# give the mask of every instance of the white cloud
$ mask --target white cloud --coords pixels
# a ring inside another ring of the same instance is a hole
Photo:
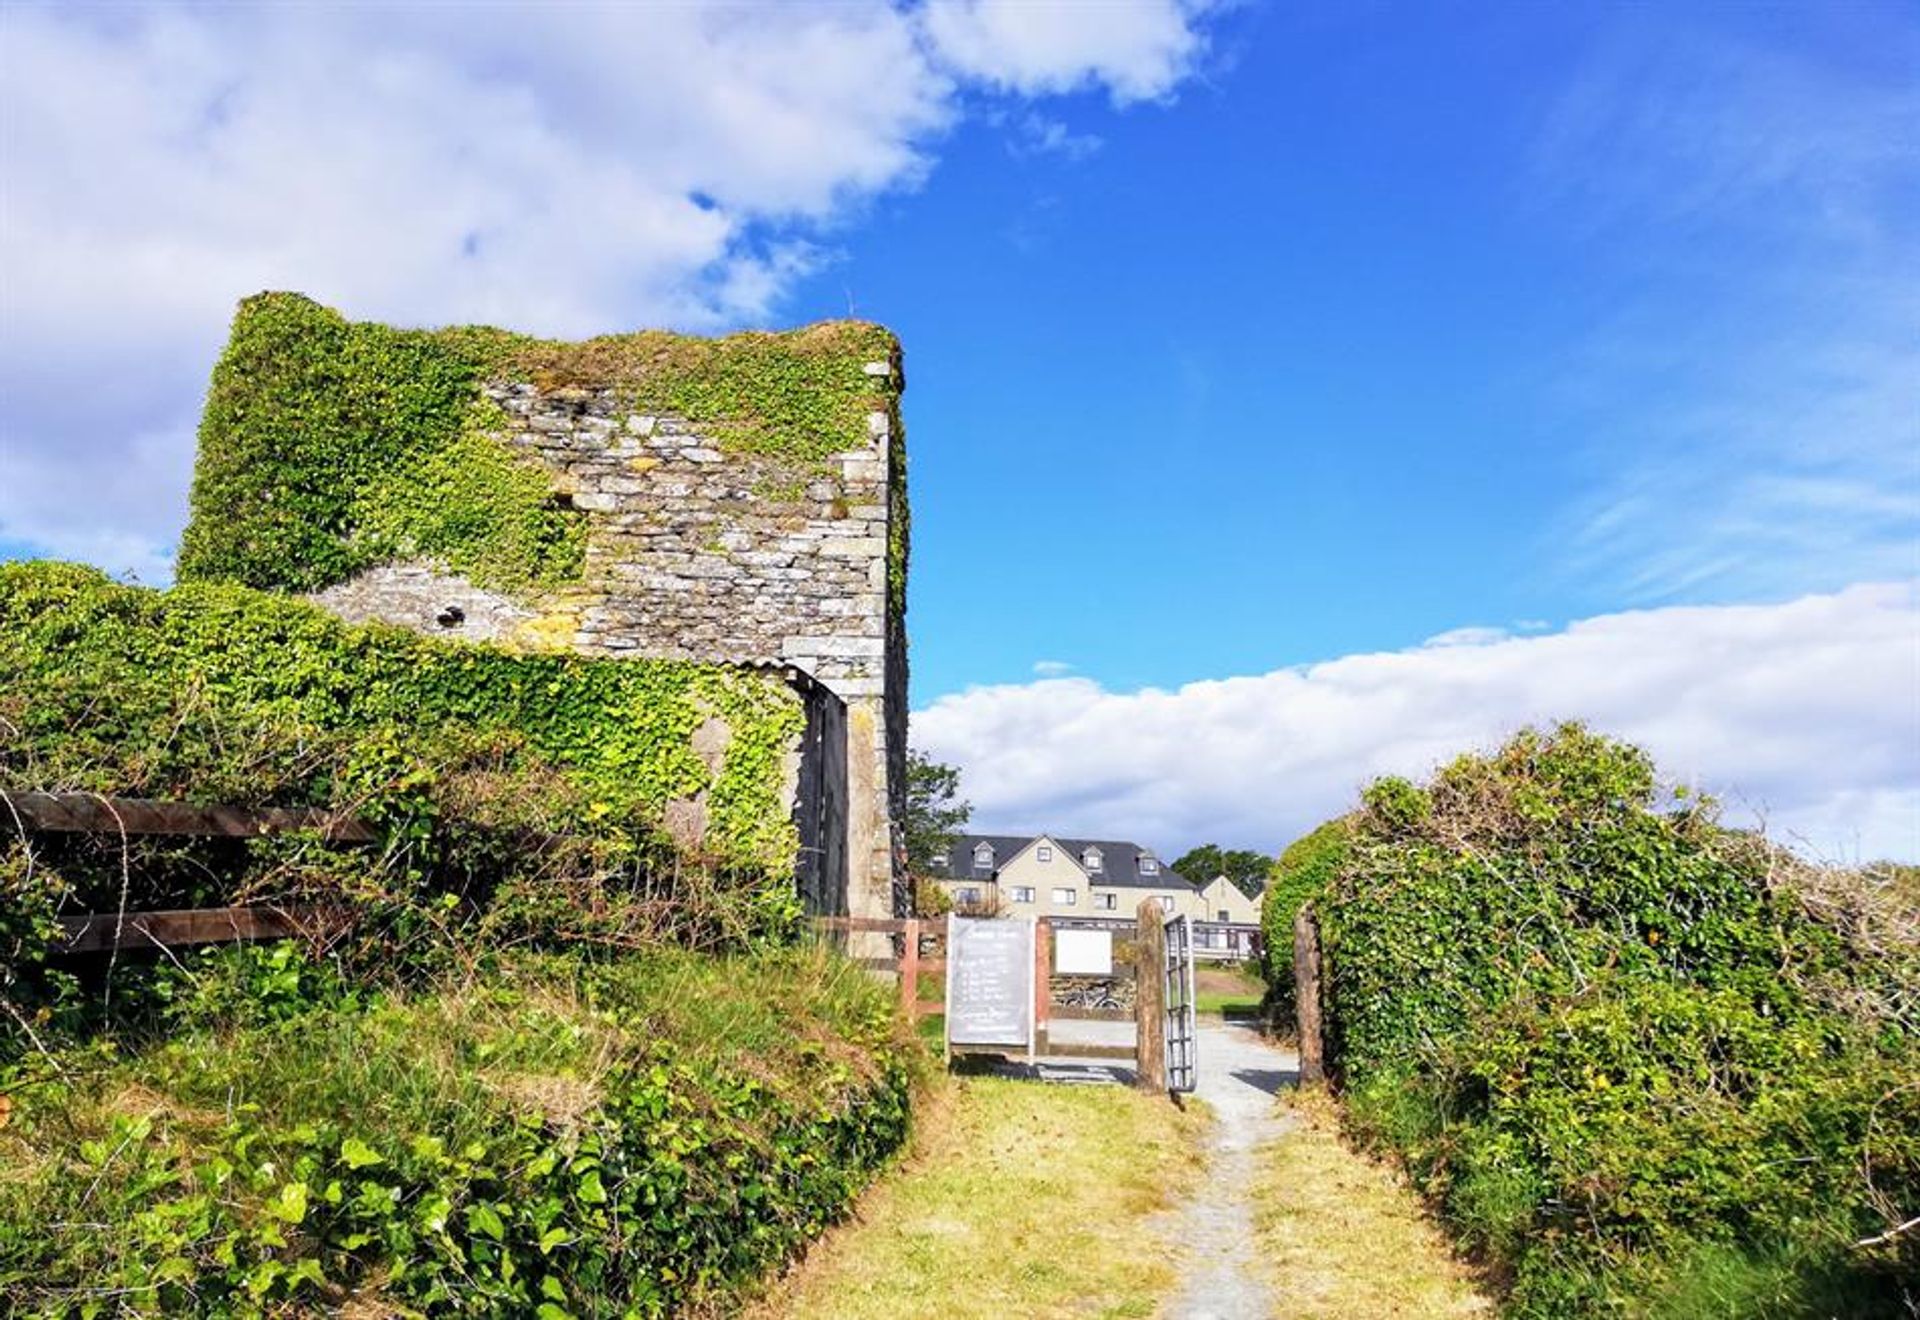
[[[1104,84],[1118,103],[1166,97],[1191,70],[1205,47],[1195,22],[1206,5],[1195,0],[1109,0],[1094,7],[1075,0],[929,0],[922,17],[942,61],[965,75],[1020,94],[1058,93]]]
[[[154,576],[180,526],[200,396],[235,302],[263,288],[298,288],[355,315],[409,323],[494,322],[544,334],[576,335],[652,325],[712,328],[767,319],[793,281],[821,259],[817,241],[876,193],[916,185],[973,85],[1034,95],[1065,88],[1106,87],[1119,102],[1169,93],[1202,43],[1191,14],[1174,4],[1136,6],[1073,30],[1052,9],[927,12],[873,0],[851,3],[660,5],[121,7],[0,5],[0,387],[0,537]]]
[[[1067,662],[1056,660],[1041,660],[1034,663],[1032,669],[1034,674],[1043,678],[1055,678],[1064,676],[1072,672],[1075,666]]]
[[[1544,636],[1504,637],[1349,657],[1258,675],[1116,694],[1083,677],[974,689],[940,699],[913,715],[913,743],[937,758],[961,766],[979,827],[1135,838],[1172,852],[1203,840],[1272,850],[1351,805],[1364,782],[1383,773],[1422,775],[1463,749],[1491,747],[1520,725],[1576,718],[1647,747],[1667,774],[1724,796],[1732,820],[1766,819],[1773,835],[1835,859],[1920,858],[1920,584],[1870,584],[1775,605],[1673,608],[1599,616]]]

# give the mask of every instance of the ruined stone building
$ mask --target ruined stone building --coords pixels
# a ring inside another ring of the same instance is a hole
[[[907,672],[904,620],[908,538],[900,348],[882,327],[851,321],[705,340],[650,331],[566,345],[478,327],[419,332],[351,321],[296,294],[264,294],[243,303],[209,395],[180,574],[304,593],[341,616],[501,644],[767,669],[785,675],[806,705],[806,732],[789,752],[792,805],[801,846],[794,867],[812,910],[888,916],[905,900],[894,835],[903,795]],[[686,844],[699,847],[706,804],[697,797],[664,805],[663,824]],[[712,724],[690,733],[702,755],[720,755],[727,730]]]

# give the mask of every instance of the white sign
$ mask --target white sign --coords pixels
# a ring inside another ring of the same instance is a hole
[[[1056,934],[1055,954],[1056,962],[1055,971],[1061,975],[1110,976],[1113,969],[1113,932],[1105,929],[1059,929]]]

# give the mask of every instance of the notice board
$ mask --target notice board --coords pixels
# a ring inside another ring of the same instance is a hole
[[[948,1046],[997,1046],[1032,1051],[1034,1024],[1035,926],[1033,920],[948,917],[946,1026]]]

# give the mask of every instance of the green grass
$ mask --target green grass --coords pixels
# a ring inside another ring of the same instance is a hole
[[[1493,1315],[1495,1308],[1469,1270],[1453,1254],[1437,1226],[1424,1215],[1419,1197],[1397,1171],[1354,1151],[1339,1135],[1337,1113],[1323,1093],[1299,1092],[1285,1101],[1297,1125],[1263,1149],[1255,1195],[1255,1251],[1294,1320],[1346,1320],[1350,1317],[1400,1317],[1421,1320]]]
[[[880,1149],[854,1133],[876,1098],[891,1096],[899,1056],[926,1057],[896,1038],[887,990],[841,957],[810,947],[748,958],[704,956],[664,949],[613,958],[512,956],[469,980],[419,993],[359,996],[266,1019],[214,971],[183,985],[171,1033],[104,1043],[56,1060],[61,1073],[15,1091],[0,1130],[0,1290],[29,1314],[62,1314],[78,1298],[124,1291],[128,1314],[226,1313],[254,1282],[299,1310],[403,1303],[497,1315],[528,1313],[510,1273],[487,1275],[518,1232],[540,1237],[557,1223],[578,1252],[600,1231],[616,1277],[662,1282],[692,1298],[722,1296],[840,1211]],[[777,1225],[765,1245],[717,1256],[709,1274],[681,1286],[644,1233],[620,1226],[563,1189],[548,1221],[526,1225],[525,1209],[545,1182],[527,1164],[550,1158],[590,1175],[587,1151],[603,1151],[611,1203],[617,1157],[632,1179],[666,1173],[680,1189],[661,1213],[727,1219],[749,1150],[770,1180],[749,1220]],[[358,1244],[342,1228],[363,1171],[339,1169],[339,1160],[368,1159],[366,1173],[395,1198],[385,1237]],[[447,1283],[392,1285],[391,1275],[445,1265]],[[438,1196],[448,1196],[455,1237],[426,1232]],[[307,1261],[316,1278],[291,1283],[283,1272]],[[615,1154],[649,1142],[655,1164]],[[882,1128],[900,1115],[890,1099],[874,1112]],[[346,1202],[323,1201],[329,1182],[341,1186]]]
[[[936,1087],[906,1163],[867,1195],[854,1222],[830,1234],[754,1314],[791,1320],[998,1320],[1002,1317],[1143,1317],[1152,1315],[1174,1282],[1174,1260],[1154,1236],[1152,1218],[1180,1198],[1198,1176],[1204,1116],[1119,1087],[1067,1087],[986,1077],[956,1078]]]
[[[1264,983],[1250,969],[1237,965],[1226,967],[1203,967],[1196,971],[1195,1008],[1199,1014],[1227,1017],[1251,1017],[1257,1015],[1265,992]]]

